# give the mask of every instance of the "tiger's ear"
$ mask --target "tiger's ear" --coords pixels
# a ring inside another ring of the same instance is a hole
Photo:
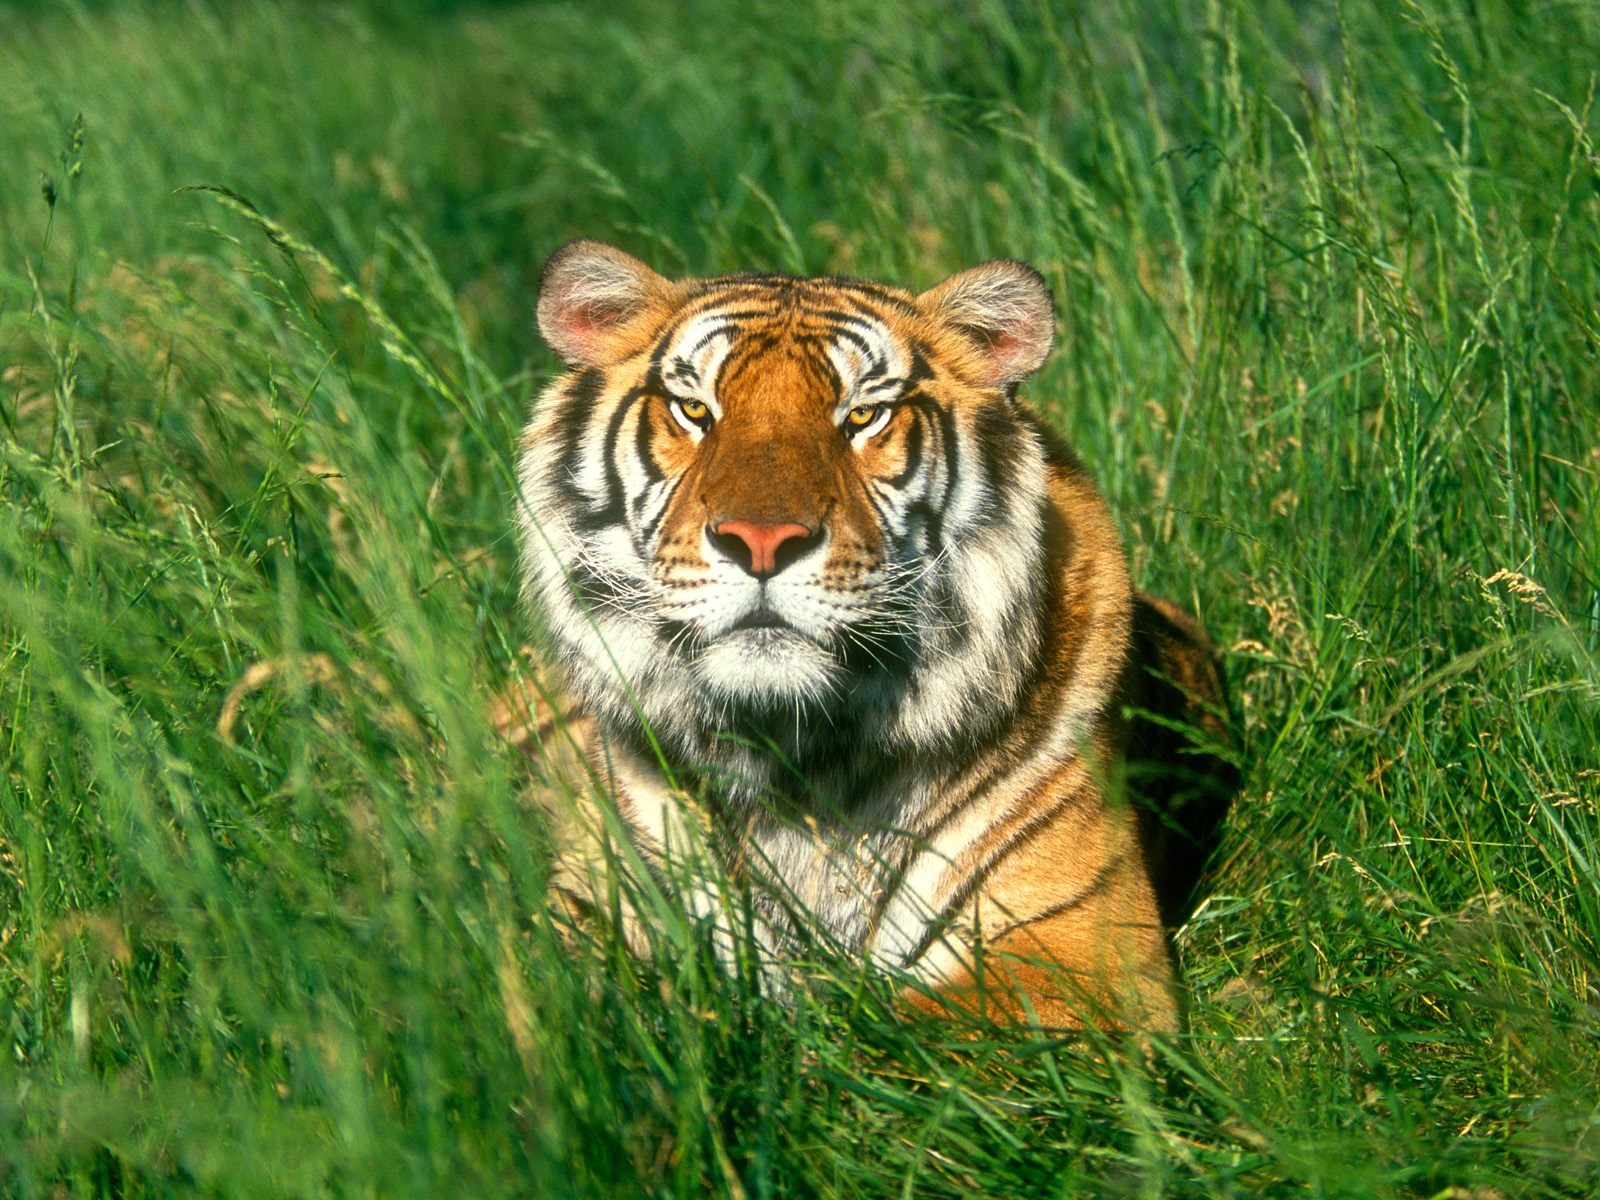
[[[1035,269],[1015,260],[1004,259],[987,262],[959,273],[917,297],[921,304],[976,342],[984,381],[991,386],[1010,385],[1033,373],[1044,363],[1054,341],[1054,311],[1050,292],[1042,276]]]
[[[542,336],[563,360],[571,366],[595,366],[611,361],[615,353],[614,336],[636,318],[666,301],[673,285],[643,263],[615,247],[594,240],[579,240],[561,247],[548,260],[541,275],[536,317]]]

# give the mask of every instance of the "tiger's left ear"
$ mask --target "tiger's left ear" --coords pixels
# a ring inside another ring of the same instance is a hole
[[[1042,276],[1035,269],[1015,260],[1004,259],[987,262],[959,273],[918,296],[918,302],[976,342],[985,383],[991,386],[1009,385],[1029,376],[1043,364],[1054,341],[1054,311],[1050,292]]]

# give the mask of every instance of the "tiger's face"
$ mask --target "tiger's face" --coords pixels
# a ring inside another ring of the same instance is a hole
[[[851,660],[896,625],[895,582],[926,549],[926,529],[910,529],[904,514],[922,497],[896,494],[923,483],[913,461],[915,417],[904,410],[914,366],[903,344],[881,320],[823,308],[792,281],[744,284],[742,300],[758,310],[742,319],[726,290],[658,341],[653,395],[638,416],[644,506],[634,532],[658,592],[659,612],[693,653],[693,670],[700,687],[733,703],[767,704],[824,700],[840,691]]]
[[[610,246],[580,241],[558,252],[546,269],[538,308],[542,333],[573,369],[543,395],[522,447],[523,542],[529,583],[578,696],[615,727],[645,723],[681,749],[699,748],[749,715],[793,714],[797,728],[814,708],[916,746],[970,727],[982,707],[1001,708],[1037,638],[1046,474],[1038,426],[1011,394],[1048,352],[1054,318],[1038,274],[1015,262],[986,263],[920,295],[863,281],[754,275],[671,282]]]

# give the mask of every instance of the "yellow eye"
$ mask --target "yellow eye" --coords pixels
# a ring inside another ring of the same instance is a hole
[[[707,421],[710,415],[708,406],[703,402],[695,400],[677,400],[676,404],[679,411],[687,420],[697,424]]]
[[[878,417],[881,411],[881,406],[875,405],[861,405],[850,410],[847,415],[846,421],[849,426],[858,429],[868,426]]]

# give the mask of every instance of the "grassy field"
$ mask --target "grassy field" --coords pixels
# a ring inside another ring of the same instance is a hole
[[[1600,55],[1600,2],[1115,0],[1105,5],[764,0],[509,6],[166,3],[9,4],[0,15],[0,1187],[5,1197],[1050,1196],[1580,1197],[1600,1192]],[[684,922],[662,913],[663,965],[641,967],[601,937],[564,947],[542,899],[548,851],[528,761],[498,741],[482,711],[529,634],[517,601],[510,452],[533,393],[557,368],[533,330],[534,279],[546,253],[577,234],[610,238],[672,273],[753,267],[858,273],[923,285],[990,255],[1025,257],[1046,272],[1061,310],[1061,346],[1029,392],[1090,462],[1122,523],[1140,582],[1195,606],[1228,651],[1247,772],[1206,904],[1179,937],[1192,996],[1189,1033],[1153,1049],[897,1019],[891,982],[819,961],[813,986],[787,1007],[715,972]]]

